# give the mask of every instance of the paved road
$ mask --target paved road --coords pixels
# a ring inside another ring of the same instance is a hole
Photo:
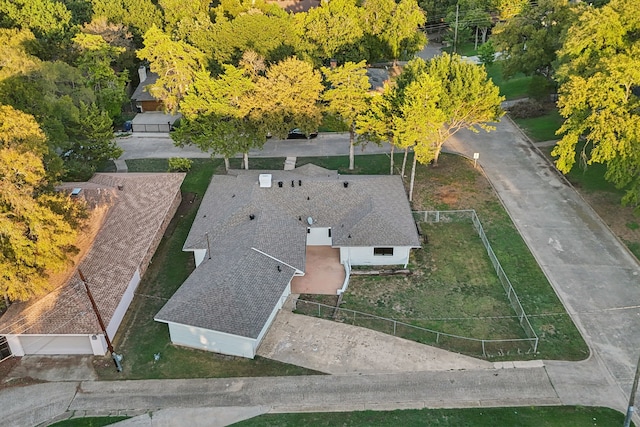
[[[342,133],[323,133],[316,138],[309,140],[282,140],[274,138],[268,140],[262,149],[250,150],[249,157],[284,157],[288,156],[305,157],[348,155],[349,149],[348,134]],[[167,133],[136,133],[129,136],[117,138],[117,142],[124,152],[120,159],[125,160],[145,158],[163,158],[176,157],[205,158],[210,157],[210,153],[204,152],[197,148],[189,146],[182,148],[175,147]],[[356,147],[356,154],[389,153],[389,145],[385,143],[380,146],[373,144],[368,144],[364,147]]]
[[[82,414],[124,414],[135,415],[164,408],[187,408],[240,407],[254,412],[257,406],[272,412],[318,411],[417,408],[558,405],[567,403],[569,398],[560,395],[551,383],[545,367],[536,368],[487,370],[465,370],[392,374],[378,374],[253,378],[171,380],[117,381],[110,382],[52,383],[6,390],[0,395],[3,411],[3,426],[23,426],[34,425],[66,410]],[[167,416],[167,426],[211,426],[209,419],[178,418],[185,413],[178,411],[173,419]],[[46,407],[34,410],[33,399],[48,403]],[[584,391],[594,396],[600,391],[597,385]],[[596,404],[608,406],[611,402],[604,396]]]
[[[639,279],[640,267],[637,261],[611,232],[593,210],[506,117],[497,127],[496,132],[475,134],[464,132],[447,144],[448,149],[470,157],[477,152],[480,156],[479,161],[521,234],[588,344],[592,352],[591,368],[600,374],[603,385],[614,385],[621,402],[626,400],[632,385],[635,366],[640,348],[640,304]]]

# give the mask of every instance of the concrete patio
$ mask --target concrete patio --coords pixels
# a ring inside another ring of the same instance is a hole
[[[342,287],[345,277],[345,270],[339,259],[339,249],[328,246],[306,246],[306,256],[305,275],[294,277],[291,283],[291,292],[295,294],[314,294],[337,295],[337,290]]]

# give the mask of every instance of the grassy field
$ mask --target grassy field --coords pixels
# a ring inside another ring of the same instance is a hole
[[[447,333],[481,339],[524,338],[523,333],[490,264],[479,238],[470,224],[439,224],[426,229],[430,242],[421,250],[414,251],[411,260],[412,276],[352,277],[348,291],[344,294],[342,307],[393,319]],[[437,168],[418,166],[413,210],[475,209],[496,254],[520,298],[540,341],[537,354],[522,354],[497,348],[489,355],[500,360],[536,358],[578,360],[588,357],[588,349],[542,272],[485,178],[465,158],[443,154]],[[446,348],[477,355],[479,350],[465,342],[439,343]],[[420,337],[410,336],[418,341],[432,342],[434,336],[427,334]],[[390,325],[379,323],[371,327],[385,331]],[[382,159],[372,160],[367,165],[380,161],[381,168],[384,163]]]
[[[107,426],[126,419],[131,418],[126,416],[112,416],[110,417],[96,417],[76,418],[60,421],[49,425],[49,427],[98,427]]]
[[[500,89],[500,94],[506,97],[507,100],[527,97],[529,85],[531,81],[531,77],[525,76],[522,74],[517,74],[510,79],[505,80],[502,73],[502,65],[501,61],[496,61],[490,66],[486,67],[487,73],[492,80]]]
[[[560,128],[564,120],[559,114],[557,109],[553,108],[546,114],[540,117],[521,119],[514,119],[514,120],[534,142],[539,142],[559,139],[555,132]]]
[[[462,427],[583,427],[587,426],[614,427],[622,425],[625,415],[611,409],[602,408],[566,406],[564,407],[531,407],[497,408],[441,409],[432,409],[412,410],[317,413],[268,414],[234,424],[233,427],[286,427],[309,426],[319,427],[340,426],[348,427],[373,426],[378,427],[415,426]]]
[[[99,379],[195,378],[253,376],[296,375],[316,373],[309,370],[258,357],[253,360],[173,346],[170,342],[167,325],[153,321],[154,316],[193,270],[193,256],[182,251],[182,247],[197,211],[201,199],[213,173],[223,173],[222,160],[194,159],[192,170],[187,176],[182,186],[183,198],[187,202],[182,204],[164,236],[140,285],[132,303],[114,340],[115,350],[124,355],[123,373],[117,373],[109,357],[93,359]],[[127,162],[130,171],[167,171],[167,159],[146,159]],[[269,159],[268,164],[283,163],[285,159]],[[159,362],[153,361],[156,353],[160,354]],[[255,166],[267,160],[256,159]],[[200,195],[189,203],[193,194]]]

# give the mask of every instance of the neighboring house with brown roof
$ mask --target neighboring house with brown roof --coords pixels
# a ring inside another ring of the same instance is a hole
[[[140,66],[138,70],[139,78],[140,82],[131,97],[135,104],[137,113],[131,122],[133,132],[160,132],[165,133],[170,131],[173,125],[181,116],[180,114],[168,114],[164,112],[164,105],[162,100],[156,99],[149,91],[149,87],[156,83],[159,76],[155,73],[149,72],[145,66]]]
[[[105,209],[101,226],[96,232],[93,242],[77,266],[85,276],[107,330],[109,338],[114,336],[133,298],[134,293],[159,243],[181,200],[180,187],[185,175],[178,173],[134,173],[122,174],[100,173],[93,176],[89,182],[64,184],[61,189],[72,192],[76,197],[85,199],[91,209]],[[19,356],[31,354],[85,354],[104,355],[107,350],[105,339],[76,268],[72,267],[58,288],[42,297],[12,304],[0,319],[0,335],[5,336],[14,355]]]
[[[340,175],[336,172],[309,164],[290,171],[230,171],[230,175],[214,176],[204,197],[183,249],[194,253],[196,268],[155,317],[156,321],[168,323],[172,343],[220,353],[253,358],[264,335],[291,290],[292,277],[305,275],[306,247],[315,245],[339,248],[341,262],[345,267],[347,277],[342,292],[348,283],[348,274],[352,265],[407,265],[411,248],[420,248],[419,238],[400,176]]]

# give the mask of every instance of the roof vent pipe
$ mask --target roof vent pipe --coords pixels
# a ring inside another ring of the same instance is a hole
[[[298,180],[298,186],[301,186],[302,185],[302,181],[300,180]]]
[[[254,214],[250,214],[249,216],[250,220],[254,220],[255,219],[255,215]]]
[[[291,182],[291,187],[295,187],[295,182],[293,179]]]
[[[349,182],[346,181],[344,182],[343,183],[344,188],[348,188]]]
[[[281,188],[283,187],[283,183],[282,181],[278,181],[278,187]]]

